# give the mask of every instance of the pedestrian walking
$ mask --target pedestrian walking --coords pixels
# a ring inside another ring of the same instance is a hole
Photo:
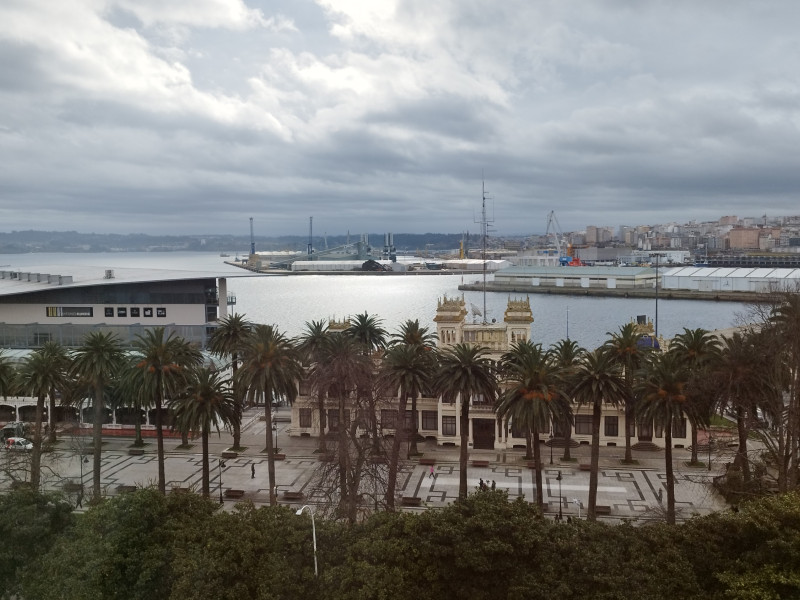
[[[495,480],[492,480],[491,485],[491,490],[494,491],[495,491],[496,487],[496,483]]]
[[[429,474],[429,478],[435,478],[433,465],[430,466]]]
[[[255,477],[255,464],[253,463],[251,463],[251,479],[254,479]]]

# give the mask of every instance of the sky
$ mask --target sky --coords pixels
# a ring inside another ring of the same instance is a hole
[[[257,235],[305,235],[313,216],[314,234],[479,232],[484,189],[490,229],[500,235],[544,233],[551,210],[565,233],[587,227],[715,220],[724,215],[776,216],[798,214],[800,124],[800,1],[684,0],[633,2],[626,0],[192,0],[3,0],[0,4],[0,231],[35,229],[97,233],[249,234],[250,216]]]

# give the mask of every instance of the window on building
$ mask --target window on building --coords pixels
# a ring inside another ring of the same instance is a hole
[[[136,318],[140,317],[140,308],[138,307],[131,307],[130,310],[130,316],[132,317],[136,317]]]
[[[384,429],[395,429],[396,425],[396,421],[397,411],[389,409],[381,409],[381,427]]]
[[[327,415],[328,425],[329,431],[333,432],[337,432],[339,427],[339,409],[329,409]],[[349,409],[344,411],[345,427],[350,423],[350,413]]]
[[[680,418],[673,421],[672,436],[674,438],[687,438],[687,427],[685,418]]]
[[[146,317],[152,317],[153,315],[153,310],[151,307],[147,307],[143,309],[143,316]]]
[[[52,335],[48,332],[33,332],[33,346],[41,346],[51,341],[52,341]]]
[[[312,409],[308,408],[300,408],[299,411],[299,426],[305,428],[310,428],[312,425]]]
[[[118,307],[117,310],[117,316],[120,317],[126,317],[127,315],[127,308],[125,307]]]
[[[425,430],[436,431],[438,428],[438,411],[428,411],[422,410],[422,429]]]
[[[156,309],[156,316],[159,317],[167,317],[166,308],[160,307]]]
[[[113,307],[105,307],[104,312],[104,316],[108,318],[113,318],[114,314],[114,310]]]
[[[591,435],[592,431],[592,415],[575,415],[575,433],[578,435]]]
[[[654,434],[656,438],[662,438],[664,434],[664,428],[662,424],[660,423],[654,423]]]
[[[456,436],[456,416],[442,416],[442,434],[449,436]]]
[[[413,429],[413,413],[411,410],[407,410],[405,416],[405,428],[406,432],[411,432]]]
[[[511,424],[511,436],[515,438],[524,438],[526,434],[525,428],[518,425],[518,421],[512,419]]]
[[[604,435],[607,437],[617,437],[619,434],[619,416],[605,416],[605,424]]]

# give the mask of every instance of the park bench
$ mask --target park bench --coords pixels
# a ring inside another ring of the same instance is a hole
[[[273,459],[276,460],[282,461],[286,459],[286,454],[284,453],[276,453],[273,455]]]
[[[130,448],[128,451],[128,455],[133,456],[139,456],[144,455],[145,452],[143,448]]]
[[[581,463],[579,466],[579,470],[582,471],[591,471],[591,465],[589,464]]]
[[[238,457],[238,453],[234,451],[226,450],[221,453],[221,457],[224,459],[234,459]]]
[[[288,500],[304,500],[304,495],[302,491],[290,491],[288,490],[283,492],[283,499]]]
[[[611,515],[612,510],[611,506],[603,505],[599,505],[595,506],[595,514],[598,515]]]
[[[537,469],[537,465],[535,461],[527,461],[526,465],[528,469],[535,470]]]
[[[243,497],[246,491],[239,489],[226,489],[224,493],[226,498],[235,499],[239,499]]]
[[[489,466],[489,460],[479,459],[475,459],[471,461],[471,465],[474,467],[479,468],[488,468]]]
[[[422,505],[422,499],[419,497],[415,497],[403,496],[401,500],[401,506],[411,506],[418,507]]]
[[[431,466],[436,464],[436,462],[435,458],[430,458],[422,457],[420,458],[419,459],[418,464],[423,465]]]

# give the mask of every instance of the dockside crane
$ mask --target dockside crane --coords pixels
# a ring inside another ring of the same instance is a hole
[[[552,234],[552,239],[559,258],[559,263],[563,266],[583,266],[582,261],[572,256],[572,245],[565,239],[559,223],[554,211],[551,210],[548,215],[546,233],[545,235],[548,239]]]

